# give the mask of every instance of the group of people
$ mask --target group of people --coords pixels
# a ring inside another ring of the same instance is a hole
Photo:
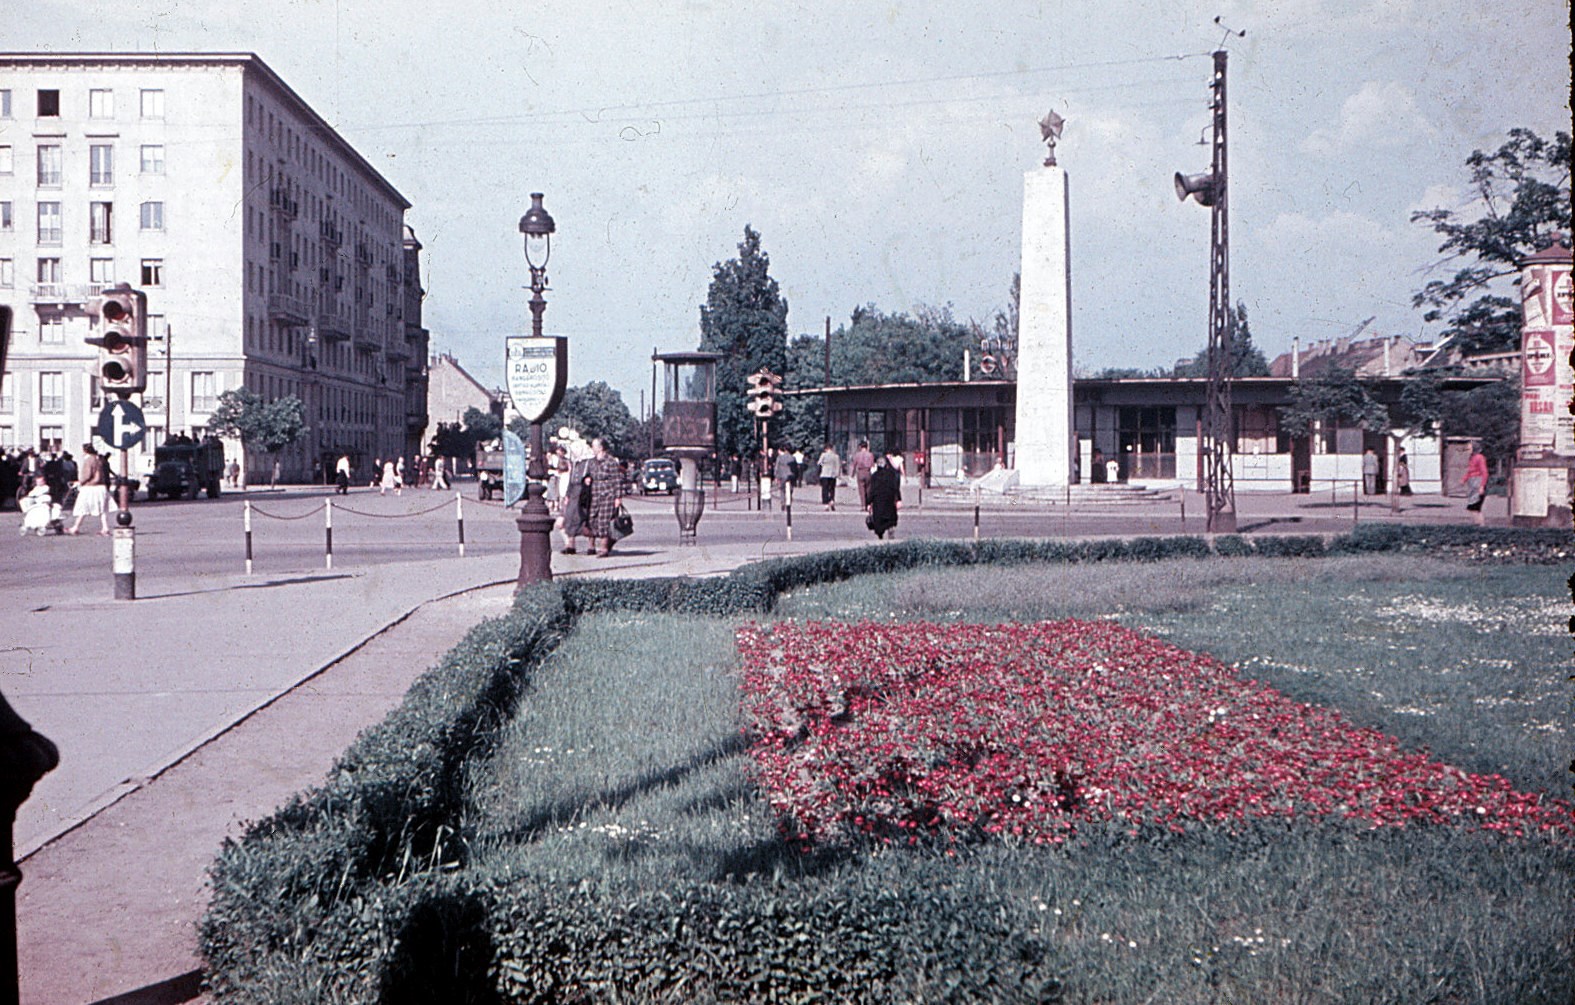
[[[405,458],[374,458],[368,487],[379,490],[381,496],[391,491],[400,496],[408,483],[412,487],[428,487],[438,490],[449,489],[449,464],[443,456],[423,457],[418,458],[414,464],[408,467]],[[333,482],[336,494],[347,495],[355,477],[355,465],[348,454],[341,454],[335,464]],[[413,481],[407,482],[407,470],[415,472]]]
[[[0,467],[0,489],[6,498],[16,498],[23,517],[19,532],[24,536],[30,533],[42,536],[52,530],[58,534],[80,535],[83,523],[91,517],[99,520],[99,534],[110,535],[109,514],[117,508],[110,494],[111,474],[105,458],[89,443],[85,443],[80,462],[68,451],[42,453],[32,450],[7,455]],[[74,520],[69,528],[64,525],[67,508]]]
[[[586,553],[608,558],[618,537],[616,524],[624,493],[625,473],[622,463],[608,450],[603,438],[594,438],[587,442],[573,428],[561,427],[551,443],[552,450],[547,459],[550,470],[548,485],[548,502],[558,514],[557,525],[565,537],[564,554],[577,554],[579,538],[586,538]]]
[[[897,525],[902,496],[901,484],[904,473],[903,455],[897,451],[879,454],[871,450],[867,441],[860,441],[848,462],[848,472],[857,488],[861,510],[865,511],[867,527],[881,540]],[[785,444],[767,453],[763,465],[777,491],[785,501],[790,500],[794,487],[802,483],[811,470],[806,464],[804,453]],[[821,491],[821,507],[827,511],[836,511],[836,489],[843,470],[842,459],[831,444],[826,443],[814,463],[813,470]]]

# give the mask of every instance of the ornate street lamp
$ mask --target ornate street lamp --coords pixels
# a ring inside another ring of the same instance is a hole
[[[516,522],[521,536],[518,588],[551,580],[551,529],[554,521],[544,501],[546,470],[542,423],[553,415],[561,398],[566,374],[566,351],[560,338],[553,347],[542,352],[543,336],[544,291],[548,281],[546,271],[555,223],[542,205],[543,193],[531,193],[532,206],[519,221],[530,278],[533,348],[517,357],[511,347],[509,362],[511,391],[516,405],[530,422],[526,498]],[[538,393],[536,402],[522,401],[522,394],[513,392],[517,376],[528,381]]]

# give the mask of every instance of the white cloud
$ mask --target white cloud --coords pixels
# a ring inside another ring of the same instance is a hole
[[[1373,147],[1393,148],[1408,145],[1422,139],[1430,139],[1438,135],[1438,131],[1421,112],[1410,90],[1398,82],[1366,81],[1357,93],[1346,99],[1334,126],[1314,131],[1300,145],[1304,152],[1320,155],[1338,154]]]

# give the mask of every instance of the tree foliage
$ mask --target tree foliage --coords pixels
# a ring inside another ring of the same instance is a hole
[[[1387,407],[1374,398],[1352,369],[1335,367],[1314,378],[1297,382],[1290,387],[1291,404],[1280,411],[1280,428],[1292,436],[1307,436],[1315,424],[1357,426],[1372,432],[1383,431],[1389,427],[1390,419]]]
[[[746,225],[736,258],[715,264],[705,306],[701,306],[701,350],[723,354],[718,364],[717,428],[718,450],[723,454],[751,455],[756,448],[753,417],[746,411],[746,376],[763,368],[784,376],[787,371],[787,303],[769,272],[769,257],[761,248],[760,234]]]
[[[1254,343],[1244,302],[1238,301],[1233,313],[1232,324],[1231,351],[1232,365],[1231,374],[1236,377],[1267,376],[1270,372],[1268,362],[1263,352]],[[1208,348],[1206,344],[1190,361],[1179,362],[1170,375],[1176,377],[1207,377],[1209,373]]]
[[[492,412],[470,407],[462,414],[460,423],[440,423],[429,443],[430,453],[439,456],[461,458],[473,458],[479,445],[499,439],[502,433],[502,420]]]
[[[1518,374],[1468,391],[1446,392],[1442,432],[1449,436],[1466,436],[1480,438],[1483,453],[1498,472],[1506,470],[1518,450],[1520,430],[1521,385]]]
[[[1413,306],[1426,309],[1426,321],[1446,320],[1444,334],[1466,353],[1505,352],[1518,349],[1520,321],[1519,303],[1502,292],[1507,279],[1518,274],[1518,262],[1558,240],[1569,241],[1571,219],[1570,134],[1559,130],[1550,141],[1525,128],[1510,129],[1508,140],[1494,152],[1475,151],[1465,160],[1480,217],[1468,220],[1452,209],[1438,208],[1412,213],[1411,221],[1427,224],[1444,239],[1438,250],[1446,256],[1439,266],[1455,263],[1460,266],[1451,278],[1431,280],[1413,297]]]
[[[645,451],[645,441],[634,438],[635,420],[618,391],[603,381],[593,381],[581,386],[568,388],[558,409],[550,421],[553,430],[565,425],[574,429],[586,440],[602,437],[610,452],[622,458],[633,457]]]
[[[247,446],[273,454],[295,442],[308,431],[304,403],[293,395],[267,401],[248,388],[243,387],[221,393],[210,419],[210,428],[217,434],[237,437]]]

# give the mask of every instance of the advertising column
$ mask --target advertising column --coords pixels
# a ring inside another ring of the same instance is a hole
[[[1519,453],[1512,480],[1512,520],[1518,525],[1568,525],[1570,518],[1571,469],[1575,467],[1575,417],[1571,410],[1575,387],[1575,368],[1570,357],[1575,350],[1571,282],[1571,250],[1557,244],[1530,257],[1522,265],[1521,290],[1523,304],[1521,433]]]

